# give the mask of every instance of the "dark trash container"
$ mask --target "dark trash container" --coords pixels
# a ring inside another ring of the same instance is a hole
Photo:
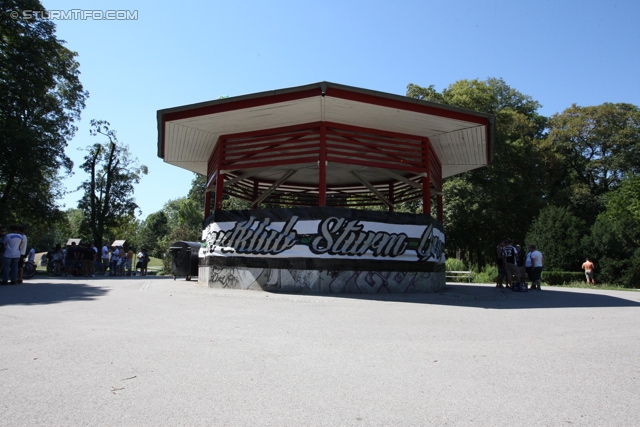
[[[201,247],[201,243],[197,242],[179,241],[172,244],[169,249],[172,257],[172,274],[175,280],[177,276],[186,276],[187,281],[191,280],[191,276],[198,276],[199,260],[199,251]]]

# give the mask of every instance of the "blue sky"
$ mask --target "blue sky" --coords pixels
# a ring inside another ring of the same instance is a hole
[[[157,156],[157,110],[214,99],[325,81],[403,95],[408,84],[434,85],[439,91],[460,79],[503,78],[507,84],[541,103],[540,113],[549,116],[576,104],[583,106],[622,102],[640,105],[640,27],[637,22],[640,11],[639,1],[459,1],[249,1],[94,1],[90,2],[41,0],[47,10],[137,10],[137,20],[56,20],[58,38],[66,41],[66,46],[78,54],[82,84],[91,93],[76,135],[66,152],[75,162],[75,174],[63,181],[69,191],[74,190],[86,176],[77,167],[83,160],[83,148],[96,141],[89,134],[90,119],[106,119],[118,133],[119,140],[128,144],[139,162],[148,166],[150,173],[136,186],[135,197],[144,217],[161,209],[166,201],[187,195],[194,174],[162,162]],[[76,206],[81,193],[72,192],[60,202],[67,208]]]

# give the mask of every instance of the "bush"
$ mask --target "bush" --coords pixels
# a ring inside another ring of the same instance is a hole
[[[543,271],[541,275],[541,279],[544,284],[553,286],[556,285],[562,285],[567,284],[573,282],[577,282],[584,281],[585,276],[583,272],[579,272],[557,271]]]
[[[495,283],[498,275],[497,266],[493,265],[486,265],[482,271],[478,272],[474,272],[473,277],[473,283]]]
[[[449,271],[466,271],[467,269],[463,261],[453,258],[448,258],[450,259],[446,259],[446,270]]]

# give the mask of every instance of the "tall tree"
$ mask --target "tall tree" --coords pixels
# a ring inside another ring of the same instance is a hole
[[[10,12],[19,13],[23,10],[45,10],[38,0],[4,0],[0,6],[0,203],[0,223],[19,220],[30,224],[31,231],[39,225],[47,226],[61,217],[55,201],[64,193],[57,177],[60,169],[70,173],[73,164],[64,152],[68,141],[74,136],[76,129],[74,122],[79,119],[88,94],[83,88],[79,80],[79,65],[75,58],[77,54],[64,47],[64,42],[56,37],[54,22],[34,16],[30,19],[16,18]]]
[[[152,256],[160,258],[165,251],[166,253],[166,248],[161,248],[159,245],[159,241],[170,233],[168,218],[163,210],[150,214],[146,219],[139,230],[138,237],[140,248],[144,247]]]
[[[606,103],[598,106],[580,107],[575,104],[561,113],[551,117],[549,121],[548,146],[562,161],[562,172],[557,181],[556,191],[553,197],[555,203],[572,206],[575,213],[591,223],[595,221],[596,216],[604,211],[606,194],[618,187],[625,174],[640,174],[640,109],[635,105]]]
[[[543,205],[543,197],[547,190],[547,165],[537,142],[545,129],[546,119],[536,112],[540,107],[538,102],[510,87],[501,79],[490,78],[484,81],[477,80],[461,80],[438,92],[431,86],[425,88],[412,84],[407,86],[407,96],[494,114],[496,118],[495,154],[492,163],[488,166],[446,179],[443,186],[444,212],[444,225],[447,235],[447,247],[451,250],[460,249],[467,263],[482,266],[493,259],[493,249],[499,240],[510,237],[522,242],[531,222]]]
[[[109,122],[92,120],[90,134],[95,137],[99,135],[106,137],[107,141],[95,143],[85,149],[87,154],[84,158],[85,162],[79,167],[90,176],[78,189],[82,189],[85,193],[77,206],[84,212],[84,226],[90,231],[97,246],[101,247],[105,231],[110,227],[115,227],[135,214],[138,207],[133,196],[134,184],[138,184],[142,176],[148,173],[147,166],[139,165],[137,159],[132,157],[126,144],[119,142],[116,136],[116,131],[109,129]]]
[[[589,229],[581,219],[575,216],[568,207],[547,206],[541,210],[539,215],[532,224],[526,238],[526,244],[536,244],[537,248],[544,254],[544,265],[546,270],[572,271],[579,270],[585,255],[582,242],[584,236],[588,234]]]
[[[609,192],[605,197],[605,211],[599,215],[591,230],[591,234],[585,241],[588,255],[595,259],[600,282],[616,283],[628,287],[640,287],[640,175],[628,174],[620,183],[618,188]]]

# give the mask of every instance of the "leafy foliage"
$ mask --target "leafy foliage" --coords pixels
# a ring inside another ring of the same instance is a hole
[[[586,241],[589,250],[587,254],[596,260],[596,278],[600,281],[627,286],[640,284],[640,175],[629,175],[620,182],[619,187],[605,196],[606,203],[604,212],[598,217],[591,230],[591,235]]]
[[[445,264],[446,262],[446,270],[449,271],[465,271],[467,270],[465,265],[463,261],[455,258],[447,258]]]
[[[444,225],[447,235],[447,247],[461,249],[465,260],[480,267],[493,258],[493,249],[496,243],[508,236],[521,242],[529,225],[543,204],[542,200],[547,186],[545,169],[546,165],[537,142],[543,132],[546,120],[536,112],[540,105],[529,96],[525,95],[510,87],[502,79],[487,79],[486,81],[472,80],[460,80],[439,93],[431,86],[424,88],[412,84],[407,87],[407,95],[428,101],[442,103],[489,113],[496,115],[496,135],[494,159],[488,167],[473,170],[461,175],[446,179],[443,185]]]
[[[83,227],[91,232],[96,245],[101,246],[107,229],[117,227],[135,215],[135,211],[138,207],[133,196],[133,188],[148,171],[146,165],[139,166],[136,159],[131,157],[128,146],[119,142],[115,131],[110,129],[108,122],[92,120],[91,136],[101,135],[107,138],[106,142],[94,144],[86,148],[85,162],[79,167],[90,176],[79,188],[84,191],[83,197],[79,202],[78,207],[84,212],[84,220]]]
[[[548,145],[563,161],[563,167],[557,190],[558,203],[567,203],[574,207],[575,212],[589,222],[593,222],[596,216],[604,210],[605,195],[618,187],[625,174],[637,175],[640,171],[640,110],[635,106],[628,104],[618,104],[606,103],[599,106],[581,107],[574,105],[563,112],[555,115],[549,121]]]
[[[164,211],[159,211],[149,215],[139,229],[138,238],[138,243],[141,249],[143,247],[154,257],[161,258],[165,251],[159,244],[160,240],[170,233],[169,222],[168,218]]]
[[[527,244],[536,244],[537,248],[543,253],[545,270],[555,270],[564,271],[579,270],[584,259],[582,241],[583,237],[590,231],[583,221],[572,213],[568,207],[549,206],[541,210],[539,215],[532,224],[526,237]]]
[[[59,171],[70,174],[72,163],[65,153],[67,142],[74,136],[76,129],[74,122],[79,119],[88,94],[83,88],[79,80],[79,65],[75,59],[77,54],[62,46],[64,42],[56,38],[54,22],[34,17],[29,20],[11,18],[10,12],[16,10],[45,10],[38,0],[5,0],[0,6],[0,152],[0,204],[4,207],[0,212],[0,223],[18,222],[28,223],[31,233],[44,233],[46,229],[62,216],[55,203],[64,191],[57,180]]]

